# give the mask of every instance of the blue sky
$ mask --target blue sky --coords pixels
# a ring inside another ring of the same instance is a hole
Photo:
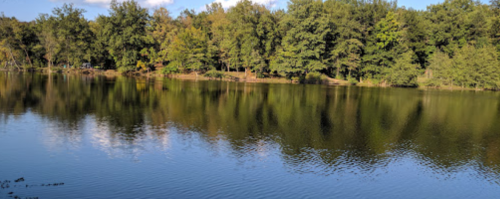
[[[7,16],[13,16],[21,20],[26,21],[33,20],[41,13],[50,13],[54,7],[58,7],[66,3],[74,3],[78,7],[86,10],[85,17],[91,20],[100,14],[107,14],[108,12],[106,7],[111,0],[0,0],[0,12],[3,12]],[[169,9],[173,16],[177,16],[179,12],[187,8],[199,11],[207,4],[216,1],[221,2],[226,8],[232,5],[238,0],[136,0],[144,7],[152,8],[162,6]],[[399,0],[397,5],[411,7],[418,9],[425,9],[427,5],[435,4],[443,1],[441,0]],[[254,0],[252,1],[262,3],[274,8],[285,8],[288,0]],[[488,2],[488,0],[480,0],[483,2]]]

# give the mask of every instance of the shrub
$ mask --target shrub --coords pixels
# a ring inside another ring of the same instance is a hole
[[[401,55],[396,61],[395,65],[390,68],[386,71],[386,76],[385,78],[391,86],[414,87],[418,86],[417,78],[419,73],[418,68],[421,66],[412,63],[412,52],[408,52]]]
[[[355,85],[359,83],[358,80],[354,79],[356,78],[350,77],[348,79],[348,83],[351,85]]]
[[[432,78],[434,79],[430,79],[424,83],[424,86],[431,87],[439,87],[443,84],[442,83],[440,80],[436,79]]]
[[[317,72],[311,72],[313,73],[308,73],[305,78],[304,83],[314,84],[321,83],[321,74]]]
[[[224,73],[216,70],[211,70],[207,72],[203,75],[206,77],[211,78],[217,78],[222,79],[224,77]]]
[[[127,72],[135,70],[134,67],[118,67],[117,70],[118,72],[123,73],[127,73]]]
[[[179,69],[175,66],[171,64],[168,65],[160,70],[159,71],[160,74],[167,75],[178,73],[179,73]]]
[[[295,83],[300,83],[302,79],[303,81],[303,78],[299,77],[291,77],[292,82]]]
[[[142,69],[143,70],[147,70],[147,68],[146,63],[143,62],[139,60],[137,63],[136,68],[140,70]]]

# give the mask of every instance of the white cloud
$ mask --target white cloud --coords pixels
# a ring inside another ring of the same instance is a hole
[[[216,0],[213,2],[217,3],[221,3],[221,4],[223,8],[229,8],[234,6],[241,0]],[[278,0],[252,0],[252,2],[268,6],[275,7],[277,4]]]
[[[95,5],[103,7],[109,7],[111,0],[51,0],[49,1],[56,2],[62,2],[88,5]],[[174,3],[174,0],[137,0],[137,1],[141,6],[151,8],[149,7],[162,6],[172,4]],[[118,2],[122,2],[126,0],[124,0],[118,0]]]
[[[145,0],[146,5],[149,6],[158,6],[170,4],[174,3],[174,0]]]

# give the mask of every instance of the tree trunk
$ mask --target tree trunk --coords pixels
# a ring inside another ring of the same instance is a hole
[[[22,49],[25,51],[26,55],[27,58],[29,63],[30,63],[31,68],[33,68],[33,65],[28,53],[26,49]]]
[[[247,77],[247,68],[245,66],[245,80]]]
[[[340,67],[338,63],[339,62],[337,58],[336,62],[337,68],[335,79],[339,79],[338,76],[339,78],[340,68]]]
[[[51,66],[52,64],[51,59],[48,59],[49,63],[48,62],[49,74],[51,73]]]
[[[338,79],[339,79],[340,67],[337,67],[336,75],[335,78]]]
[[[18,69],[19,69],[19,66],[18,66],[16,61],[14,57],[13,56],[12,51],[9,45],[9,50],[11,57],[11,58]]]
[[[69,50],[69,42],[66,43],[66,49],[67,47],[66,51],[68,51],[67,58],[67,64],[68,64],[67,68],[70,68],[70,60],[69,53],[70,55],[68,48]],[[69,40],[68,37],[67,40]]]

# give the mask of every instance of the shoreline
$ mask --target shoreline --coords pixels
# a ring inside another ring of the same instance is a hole
[[[169,75],[159,74],[155,72],[131,71],[132,72],[121,73],[114,69],[101,70],[99,69],[61,69],[59,68],[50,72],[51,73],[62,74],[85,75],[95,75],[104,76],[109,78],[113,78],[121,76],[126,77],[157,77],[184,80],[207,81],[221,81],[234,82],[257,83],[293,84],[305,84],[335,86],[347,86],[366,87],[389,88],[402,88],[424,90],[437,90],[460,91],[499,91],[497,90],[465,88],[454,86],[450,87],[446,86],[438,87],[440,86],[428,86],[420,85],[416,87],[400,87],[390,86],[383,84],[376,85],[369,81],[359,82],[356,84],[352,84],[345,80],[340,80],[331,78],[324,75],[321,76],[321,80],[314,80],[313,82],[305,80],[307,82],[299,82],[295,80],[291,80],[281,77],[256,78],[254,73],[250,73],[245,79],[245,72],[222,72],[225,77],[219,78],[204,77],[204,74],[197,74],[195,72],[187,73],[181,73]],[[7,72],[17,72],[21,73],[25,72],[34,73],[49,74],[48,69],[23,70],[11,69],[0,69],[0,71]],[[422,80],[418,82],[423,84]]]

